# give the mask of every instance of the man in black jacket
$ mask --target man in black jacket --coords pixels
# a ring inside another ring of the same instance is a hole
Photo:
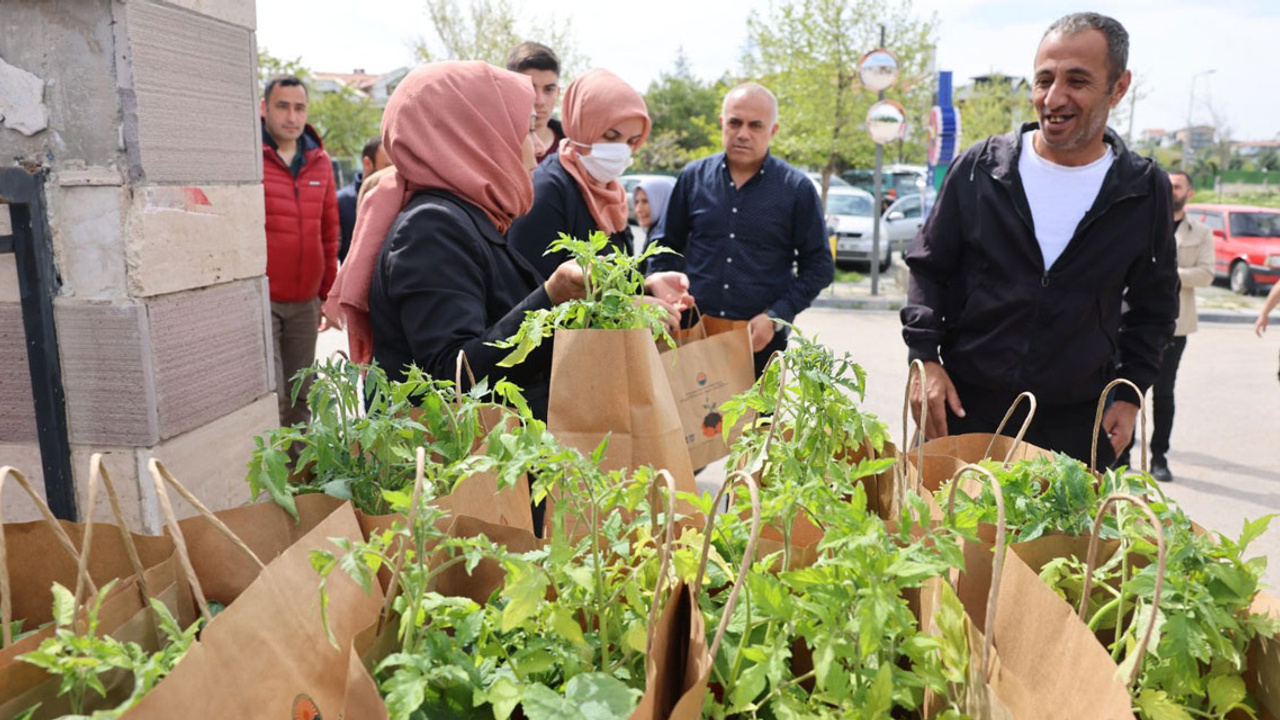
[[[1043,36],[1035,61],[1033,102],[1040,121],[972,146],[951,167],[933,210],[905,258],[911,272],[908,303],[901,313],[910,360],[924,360],[928,382],[926,436],[994,431],[1016,395],[1026,389],[1036,395],[1039,405],[1027,441],[1089,461],[1095,408],[1104,385],[1116,376],[1128,379],[1144,392],[1156,377],[1163,348],[1171,339],[1179,305],[1169,179],[1154,163],[1130,152],[1105,123],[1130,86],[1127,33],[1116,20],[1088,12],[1061,17]],[[1105,412],[1098,444],[1099,465],[1107,465],[1132,439],[1139,399],[1125,386]],[[920,388],[913,387],[912,407],[919,422]]]

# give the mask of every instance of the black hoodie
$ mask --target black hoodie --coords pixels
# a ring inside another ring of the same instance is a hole
[[[1169,179],[1152,161],[1129,151],[1109,128],[1103,139],[1117,154],[1095,201],[1054,266],[1045,268],[1018,169],[1023,133],[1037,128],[1034,122],[1016,132],[995,136],[970,148],[951,166],[932,212],[904,258],[911,272],[907,305],[900,312],[910,360],[942,361],[950,375],[972,385],[1009,395],[1029,390],[1045,405],[1096,401],[1104,385],[1118,375],[1146,390],[1156,378],[1164,346],[1170,341],[1179,309],[1179,292]]]

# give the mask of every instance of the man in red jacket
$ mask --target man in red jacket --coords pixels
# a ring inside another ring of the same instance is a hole
[[[281,420],[284,425],[308,422],[309,414],[305,399],[310,383],[306,382],[299,391],[297,405],[291,402],[294,374],[314,362],[317,334],[330,325],[319,309],[336,276],[340,229],[334,177],[330,160],[313,128],[307,124],[308,94],[301,80],[292,76],[280,76],[268,81],[261,104],[263,151],[263,173],[267,245],[267,276],[269,280],[275,357],[275,373]]]

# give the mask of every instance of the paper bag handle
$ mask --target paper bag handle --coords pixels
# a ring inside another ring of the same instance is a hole
[[[656,622],[661,602],[661,594],[664,584],[668,583],[667,576],[669,571],[672,548],[674,541],[674,499],[676,495],[676,482],[671,473],[664,469],[658,471],[654,479],[654,490],[659,489],[658,482],[662,480],[665,487],[666,510],[663,542],[659,548],[660,564],[648,619],[648,629],[646,645],[646,657],[650,657],[656,629]]]
[[[412,534],[415,525],[425,481],[425,464],[426,452],[425,447],[419,446],[415,452],[415,478],[408,518],[408,528]],[[376,633],[380,635],[391,612],[400,577],[403,570],[407,548],[402,548],[402,552],[398,553],[391,574],[383,606],[379,614]],[[461,362],[459,362],[459,373],[461,369]]]
[[[189,551],[165,486],[170,485],[221,533],[249,557],[260,570],[266,567],[260,558],[221,520],[215,515],[168,471],[161,461],[153,457],[148,461],[148,469],[153,481],[168,526],[174,538],[182,565],[187,575],[203,617],[208,621],[212,619],[207,600],[190,559]]]
[[[712,504],[710,513],[707,518],[700,564],[694,587],[695,596],[700,595],[703,581],[709,558],[711,539],[714,523],[721,501],[734,480],[742,480],[747,486],[750,495],[752,507],[752,525],[748,542],[738,574],[725,605],[709,654],[713,662],[728,626],[747,575],[754,561],[756,548],[760,532],[761,510],[758,486],[751,474],[739,469],[730,474],[722,484]]]
[[[84,525],[82,548],[79,560],[73,608],[79,609],[84,598],[85,580],[89,578],[88,567],[94,523],[92,515],[96,507],[96,496],[99,483],[105,488],[112,513],[118,527],[129,562],[136,576],[139,589],[145,604],[151,597],[145,578],[145,573],[137,549],[122,513],[117,494],[103,461],[102,453],[94,453],[90,459],[90,472],[88,490],[88,501],[89,515]]]
[[[13,477],[32,500],[46,523],[53,532],[58,542],[79,566],[79,553],[42,497],[36,493],[23,473],[11,466],[2,466],[0,470],[0,497],[2,497],[3,486],[7,478]],[[6,647],[12,646],[12,591],[7,562],[7,548],[5,542],[3,519],[0,515],[0,630]],[[91,578],[86,578],[92,593],[98,591]]]
[[[1026,390],[1016,397],[995,431],[984,453],[984,457],[991,458],[991,452],[997,439],[1002,433],[1005,427],[1024,398],[1028,401],[1028,413],[1015,437],[1013,442],[1002,463],[1004,467],[1008,466],[1015,452],[1023,442],[1024,437],[1035,416],[1037,408],[1037,401],[1033,393]]]
[[[1127,385],[1133,389],[1138,398],[1139,416],[1141,428],[1141,452],[1142,464],[1141,468],[1144,473],[1149,473],[1147,449],[1147,430],[1145,410],[1145,396],[1134,383],[1124,378],[1117,378],[1106,385],[1100,395],[1096,411],[1091,450],[1091,459],[1089,467],[1091,472],[1097,472],[1097,459],[1098,437],[1101,430],[1104,413],[1108,396],[1112,389],[1120,385]]]
[[[909,364],[908,377],[905,389],[903,407],[903,441],[901,451],[905,459],[910,451],[909,436],[909,415],[913,373],[919,376],[921,392],[921,411],[916,430],[917,478],[917,492],[924,496],[923,479],[924,466],[923,429],[927,424],[928,410],[927,393],[928,385],[927,376],[923,361],[916,359]],[[902,474],[902,481],[898,486],[905,486],[907,469],[905,461],[900,469]],[[899,502],[904,498],[898,497]]]
[[[950,524],[954,514],[955,495],[961,478],[967,473],[974,473],[985,475],[996,499],[997,515],[996,533],[993,550],[994,556],[992,575],[986,610],[984,640],[982,655],[984,678],[989,681],[993,670],[990,661],[1000,584],[1002,577],[1006,549],[1005,506],[1002,491],[999,481],[990,471],[976,464],[967,464],[958,471],[952,481],[948,500],[947,517]]]
[[[1116,493],[1109,496],[1104,500],[1095,517],[1087,553],[1086,570],[1080,606],[1078,612],[1079,617],[1082,621],[1086,620],[1088,601],[1092,588],[1093,575],[1096,570],[1097,554],[1101,524],[1106,512],[1112,504],[1119,502],[1128,502],[1137,506],[1146,516],[1156,535],[1158,554],[1158,561],[1155,585],[1152,602],[1153,609],[1151,620],[1136,649],[1136,657],[1128,683],[1132,685],[1137,678],[1158,618],[1158,610],[1162,592],[1167,562],[1167,550],[1162,525],[1146,501],[1136,496],[1122,493]],[[1119,631],[1119,621],[1117,621],[1117,634]]]
[[[463,370],[465,370],[471,386],[475,385],[477,381],[471,366],[467,358],[464,350],[459,350],[455,363],[455,404],[461,406],[463,399],[462,382]]]

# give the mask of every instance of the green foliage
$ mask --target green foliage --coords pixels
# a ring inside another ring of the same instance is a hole
[[[312,412],[308,426],[279,427],[256,438],[247,478],[254,498],[264,491],[297,518],[294,495],[319,492],[350,501],[360,510],[375,515],[388,513],[394,495],[412,488],[416,448],[423,447],[438,461],[427,464],[427,499],[447,495],[460,480],[492,467],[492,461],[472,454],[488,433],[483,415],[513,409],[518,417],[528,417],[528,407],[516,386],[501,380],[491,388],[487,380],[480,380],[464,393],[457,393],[454,381],[433,379],[411,366],[404,382],[391,382],[380,367],[355,365],[344,360],[323,360],[299,372],[314,377],[306,402]],[[293,391],[295,401],[302,383],[296,382]],[[296,464],[290,463],[290,452],[297,456]]]
[[[200,620],[184,630],[162,602],[151,598],[150,604],[163,636],[161,650],[151,653],[136,644],[97,634],[101,604],[114,585],[113,581],[104,585],[86,610],[83,635],[75,628],[74,598],[68,589],[55,583],[53,587],[55,617],[57,625],[54,636],[43,641],[38,649],[17,658],[22,661],[32,664],[61,679],[58,696],[68,695],[73,714],[82,717],[91,701],[90,690],[104,698],[107,692],[100,676],[115,670],[132,672],[134,685],[130,696],[114,708],[94,712],[90,720],[112,720],[140,702],[182,659],[193,642],[200,627]]]
[[[558,329],[649,329],[656,338],[675,346],[664,324],[665,311],[658,306],[639,301],[644,292],[645,279],[642,269],[649,258],[658,254],[675,252],[663,246],[651,244],[638,256],[610,251],[608,235],[594,230],[586,241],[578,240],[563,233],[548,248],[548,253],[564,251],[583,269],[586,297],[561,303],[551,308],[529,311],[514,337],[494,343],[494,347],[514,349],[499,365],[509,367],[519,364]]]
[[[440,511],[420,504],[412,525],[401,524],[362,543],[338,542],[338,551],[313,551],[312,564],[322,576],[322,609],[327,607],[327,581],[337,569],[369,589],[381,568],[393,565],[396,550],[405,548],[405,563],[394,608],[399,618],[397,651],[382,661],[376,670],[392,718],[476,717],[476,707],[498,720],[509,718],[518,705],[529,718],[572,717],[609,718],[630,716],[643,687],[647,618],[657,580],[658,552],[651,524],[659,511],[649,505],[652,472],[643,469],[630,477],[598,470],[601,449],[589,459],[554,442],[537,421],[498,431],[489,444],[491,456],[537,476],[536,496],[556,492],[550,543],[534,551],[517,555],[485,539],[448,537],[439,527]],[[469,573],[482,561],[500,563],[505,572],[503,584],[484,605],[438,593],[437,580],[444,571],[461,563]],[[396,509],[408,515],[407,500]]]
[[[339,158],[360,156],[366,142],[371,138],[380,135],[382,111],[372,100],[346,85],[340,85],[336,91],[326,92],[314,92],[308,108],[309,121],[314,125],[331,157]]]
[[[1207,717],[1222,720],[1235,711],[1256,718],[1257,704],[1246,691],[1243,675],[1247,667],[1247,647],[1257,637],[1274,637],[1280,630],[1280,621],[1250,611],[1266,566],[1266,558],[1243,559],[1249,544],[1268,528],[1273,515],[1246,522],[1239,539],[1196,534],[1182,510],[1162,499],[1151,504],[1164,529],[1169,559],[1159,608],[1153,607],[1157,551],[1144,522],[1123,524],[1120,550],[1097,571],[1087,619],[1091,628],[1116,638],[1108,647],[1126,674],[1132,671],[1137,644],[1155,613],[1155,630],[1138,676],[1134,707],[1143,720],[1179,717]],[[1042,576],[1069,602],[1079,604],[1085,568],[1077,559],[1066,559],[1046,568]]]
[[[747,578],[744,596],[732,616],[720,654],[714,661],[712,680],[725,688],[722,696],[707,700],[710,717],[811,717],[880,718],[920,708],[926,686],[945,695],[949,677],[964,685],[967,680],[954,669],[961,651],[952,642],[950,657],[943,657],[941,640],[921,633],[906,599],[908,591],[962,562],[958,543],[950,530],[928,530],[923,500],[909,499],[891,525],[868,508],[867,481],[892,467],[893,459],[873,459],[883,448],[888,428],[858,407],[865,390],[865,374],[848,357],[838,358],[823,346],[796,333],[787,351],[768,368],[755,387],[722,406],[727,426],[750,414],[769,417],[778,430],[768,439],[766,421],[751,423],[732,449],[729,465],[761,472],[762,520],[781,534],[781,547],[757,560]],[[714,535],[716,555],[733,560],[745,552],[747,501],[740,492]],[[802,568],[796,560],[796,522],[803,520],[823,531],[812,563]],[[712,618],[723,614],[724,592],[716,592],[714,583],[703,599],[704,612]],[[812,670],[796,661],[803,655],[812,655]],[[731,571],[725,571],[724,584],[734,579]]]
[[[652,121],[651,137],[637,153],[637,167],[653,170],[680,170],[686,163],[721,150],[718,120],[722,98],[731,85],[727,77],[717,82],[706,82],[694,76],[683,48],[678,52],[672,71],[660,73],[657,79],[651,82],[644,98]]]
[[[1163,592],[1158,608],[1154,606],[1158,551],[1143,515],[1127,504],[1118,505],[1115,515],[1105,516],[1100,536],[1119,540],[1119,549],[1097,568],[1086,613],[1090,629],[1098,633],[1127,678],[1137,660],[1136,647],[1154,617],[1155,629],[1134,687],[1135,711],[1144,720],[1199,717],[1223,719],[1234,710],[1255,717],[1256,704],[1243,688],[1248,646],[1257,636],[1272,637],[1280,630],[1280,622],[1250,611],[1266,566],[1266,558],[1243,559],[1248,546],[1268,528],[1272,515],[1245,524],[1239,539],[1196,533],[1184,510],[1169,501],[1149,476],[1108,472],[1099,480],[1091,477],[1081,463],[1059,454],[1052,459],[1023,460],[1005,469],[988,462],[1004,490],[1008,542],[1028,541],[1053,533],[1082,536],[1092,532],[1093,520],[1106,497],[1118,491],[1145,497],[1161,525],[1168,550]],[[1041,570],[1041,579],[1074,607],[1080,604],[1086,568],[1082,559],[1064,556],[1048,562]],[[969,534],[981,523],[995,524],[994,497],[986,487],[974,499],[959,491],[953,525]],[[944,487],[936,496],[944,505],[949,487]]]
[[[885,93],[886,99],[898,100],[907,109],[907,139],[896,148],[898,162],[924,162],[928,113],[932,103],[932,78],[929,73],[930,57],[935,40],[935,20],[918,20],[909,1],[897,3],[884,0],[788,0],[771,6],[766,16],[753,12],[748,21],[749,46],[744,61],[744,76],[756,78],[773,91],[779,100],[781,129],[775,140],[775,152],[795,163],[833,171],[848,167],[872,167],[875,147],[863,127],[868,108],[877,100],[876,95],[857,86],[857,64],[863,54],[880,46],[880,26],[885,26],[885,46],[899,58],[900,70],[899,82]],[[894,159],[894,147],[885,147],[888,159]]]
[[[976,82],[970,86],[968,97],[964,100],[960,110],[962,122],[961,150],[965,149],[991,136],[1004,134],[1016,129],[1019,121],[1034,119],[1029,93],[1022,78],[1015,79],[1018,90],[1013,83],[1003,81],[997,73],[991,82]]]
[[[1001,487],[1006,509],[1007,543],[1028,542],[1048,534],[1087,535],[1092,529],[1093,513],[1081,509],[1099,507],[1101,500],[1115,492],[1144,493],[1150,486],[1146,480],[1109,472],[1100,483],[1081,462],[1062,454],[1055,454],[1050,458],[1039,458],[1013,463],[1007,468],[993,461],[985,461],[981,464],[994,474]],[[972,533],[980,524],[995,525],[997,516],[994,492],[985,482],[976,497],[971,497],[963,490],[956,491],[956,508],[952,525],[958,529]],[[941,507],[946,508],[951,489],[949,484],[939,490],[935,497]],[[1113,538],[1118,535],[1114,522],[1109,519],[1103,528],[1103,537]]]
[[[507,55],[512,48],[527,40],[535,40],[553,49],[560,60],[562,85],[588,65],[587,58],[580,54],[571,23],[558,21],[553,15],[544,21],[522,22],[510,0],[468,0],[464,5],[455,0],[424,0],[432,33],[431,37],[421,37],[412,44],[412,49],[419,62],[434,62],[446,60],[480,60],[504,68]]]

